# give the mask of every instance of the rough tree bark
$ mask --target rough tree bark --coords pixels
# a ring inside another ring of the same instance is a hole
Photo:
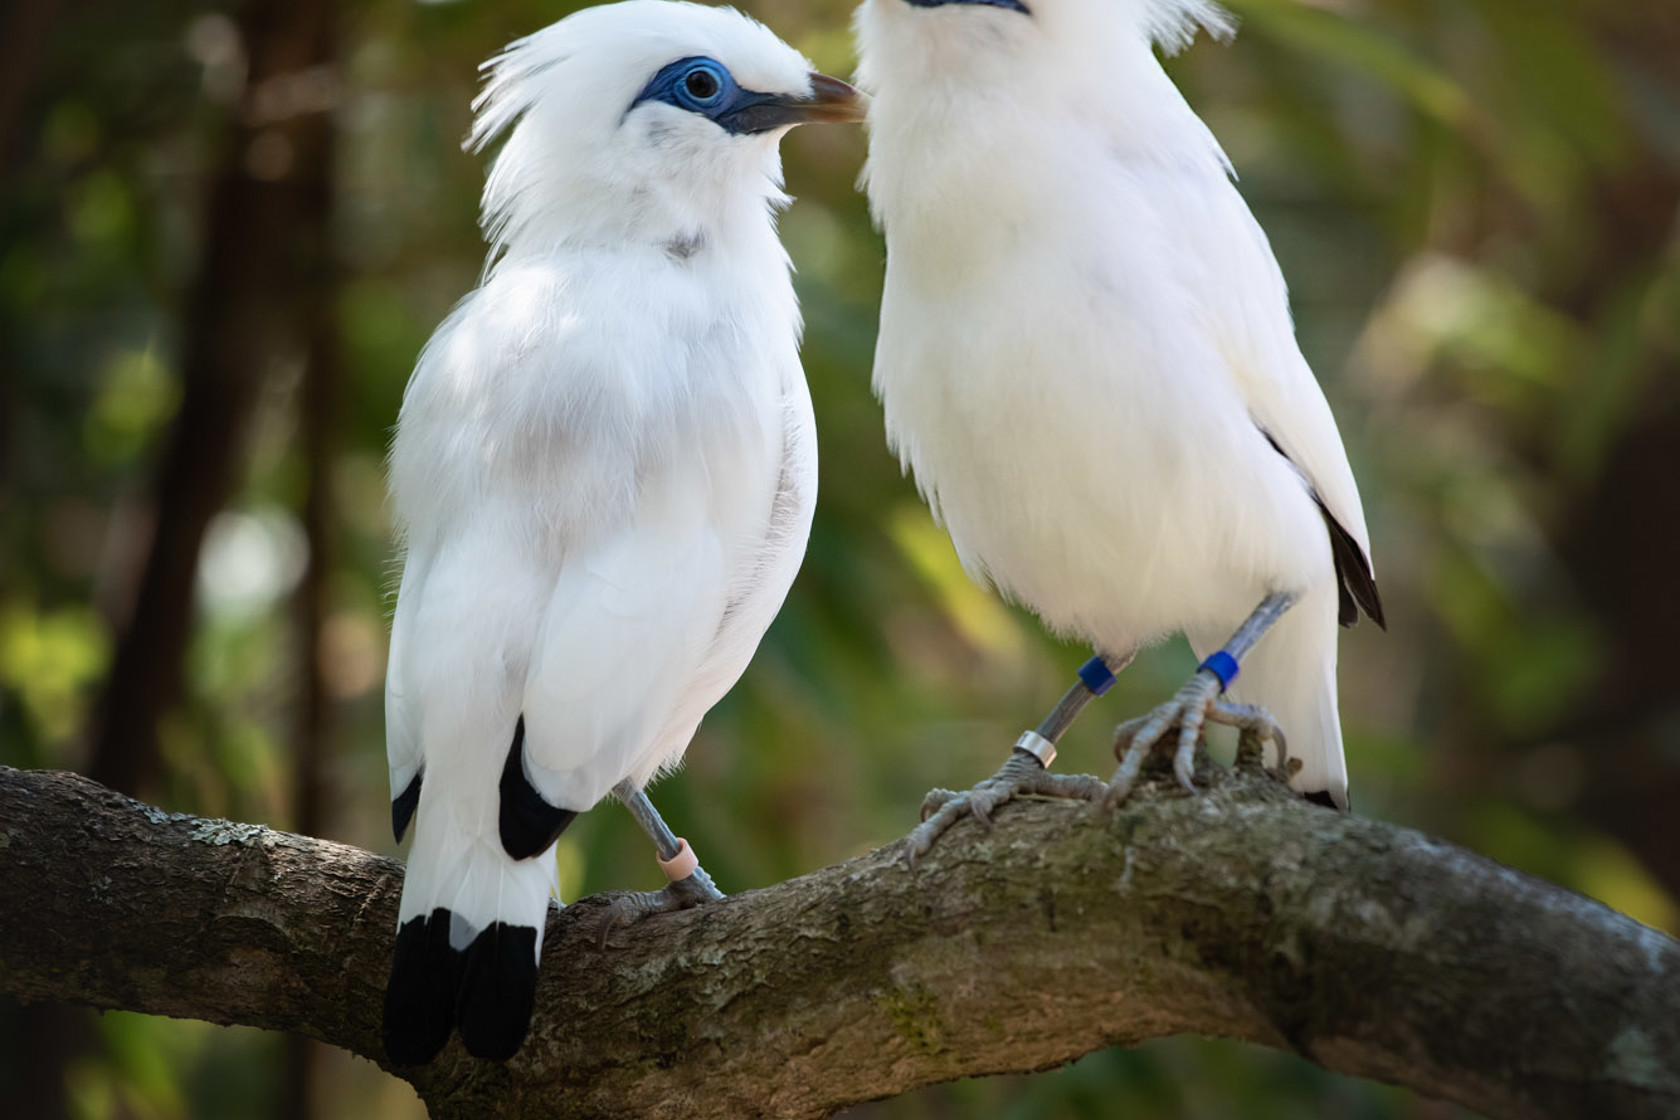
[[[551,911],[538,1016],[524,1051],[507,1066],[473,1061],[454,1042],[433,1066],[391,1071],[411,1081],[437,1117],[818,1117],[846,1105],[961,1076],[1048,1068],[1097,1048],[1182,1032],[1240,1039],[1297,1053],[1331,1069],[1403,1084],[1498,1117],[1629,1118],[1680,1116],[1680,943],[1593,902],[1406,829],[1309,807],[1264,776],[1216,771],[1199,798],[1148,787],[1111,818],[1066,802],[1008,806],[993,831],[969,821],[947,835],[915,875],[905,871],[895,846],[694,912],[657,918],[597,946],[598,904]],[[254,826],[163,813],[71,774],[0,770],[0,987],[25,999],[55,999],[303,1033],[384,1064],[378,1026],[402,865],[360,850]]]

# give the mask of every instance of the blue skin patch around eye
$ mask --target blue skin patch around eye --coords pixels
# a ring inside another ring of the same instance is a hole
[[[1030,16],[1031,10],[1023,0],[905,0],[913,6],[931,8],[957,4],[966,4],[995,7],[1014,11]]]
[[[795,123],[798,118],[789,114],[789,106],[799,100],[784,94],[768,94],[742,89],[725,66],[709,58],[692,56],[669,63],[658,71],[632,103],[631,109],[645,102],[660,102],[707,117],[731,134],[748,135]]]

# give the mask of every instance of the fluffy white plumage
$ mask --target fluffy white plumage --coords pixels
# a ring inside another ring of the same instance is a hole
[[[922,6],[902,0],[865,0],[857,15],[861,86],[872,94],[867,185],[874,213],[886,234],[889,256],[874,376],[892,442],[973,574],[1035,610],[1051,628],[1117,657],[1181,630],[1201,657],[1217,650],[1267,593],[1288,592],[1300,599],[1246,660],[1233,696],[1269,707],[1305,765],[1295,784],[1348,804],[1335,680],[1338,579],[1327,524],[1314,495],[1368,557],[1369,541],[1357,490],[1331,412],[1295,341],[1283,279],[1264,235],[1233,185],[1224,153],[1161,68],[1151,45],[1183,46],[1197,24],[1228,31],[1222,10],[1201,0],[1025,0],[1030,10],[971,0]]]
[[[498,834],[498,784],[519,719],[524,718],[525,779],[550,806],[585,811],[625,777],[640,785],[679,761],[702,716],[740,676],[791,585],[808,537],[816,486],[814,420],[798,357],[799,313],[772,212],[784,202],[777,142],[787,127],[733,133],[698,111],[638,96],[661,68],[694,56],[717,60],[742,89],[809,99],[814,82],[808,62],[764,27],[732,11],[660,0],[633,0],[582,11],[513,45],[489,64],[470,144],[479,148],[505,135],[483,194],[483,225],[492,249],[480,286],[457,306],[426,346],[405,395],[389,466],[392,501],[406,547],[387,678],[388,755],[394,800],[422,776],[400,921],[450,911],[449,946],[459,951],[495,922],[535,928],[537,953],[556,870],[551,848],[534,859],[510,859]]]

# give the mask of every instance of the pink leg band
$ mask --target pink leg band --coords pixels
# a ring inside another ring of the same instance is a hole
[[[678,882],[691,876],[699,865],[697,857],[686,839],[678,837],[679,851],[669,860],[660,859],[656,860],[664,873],[671,882]]]

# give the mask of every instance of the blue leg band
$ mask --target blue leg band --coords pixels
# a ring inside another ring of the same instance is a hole
[[[1239,674],[1238,661],[1223,649],[1209,656],[1198,668],[1211,673],[1220,680],[1221,692],[1226,691]]]
[[[1101,657],[1093,657],[1078,669],[1078,677],[1094,695],[1101,696],[1116,683],[1116,678]]]

